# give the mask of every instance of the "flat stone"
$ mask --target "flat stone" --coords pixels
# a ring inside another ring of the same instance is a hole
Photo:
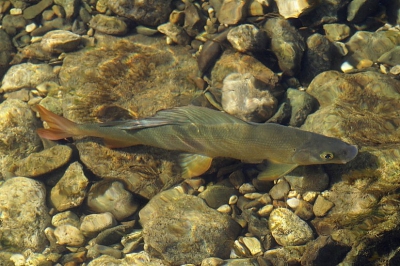
[[[54,0],[54,2],[57,6],[58,5],[62,6],[65,12],[65,17],[68,19],[74,16],[77,11],[78,4],[80,3],[79,0]]]
[[[336,41],[340,41],[350,36],[350,28],[348,25],[344,24],[333,23],[331,24],[324,24],[323,27],[326,37],[332,42]]]
[[[315,191],[322,192],[328,187],[329,183],[329,178],[328,174],[324,170],[324,168],[320,165],[315,165],[313,166],[300,166],[295,169],[291,172],[285,176],[285,180],[290,184],[290,188],[301,193],[308,191]]]
[[[289,183],[283,180],[282,181],[273,186],[269,192],[270,197],[276,200],[283,199],[288,193],[290,189]]]
[[[128,26],[127,25],[123,20],[118,18],[119,17],[108,16],[100,14],[96,14],[98,15],[93,16],[89,22],[89,26],[97,31],[112,35],[122,35],[126,34],[128,30]]]
[[[285,19],[292,18],[297,18],[309,11],[316,6],[317,2],[318,1],[312,0],[283,0],[279,1],[276,1],[277,7],[278,5],[279,14],[285,18]]]
[[[57,226],[54,232],[54,234],[57,240],[57,244],[75,247],[79,247],[83,245],[85,241],[85,238],[81,231],[76,227],[72,225],[68,224],[64,224],[64,225]]]
[[[332,202],[324,198],[323,196],[319,195],[316,200],[313,207],[313,211],[316,216],[323,216],[335,205]]]
[[[107,213],[95,214],[90,214],[86,216],[83,217],[80,227],[80,229],[83,233],[85,235],[89,236],[104,230],[105,229],[115,226],[117,223],[114,217],[110,212],[105,212]]]
[[[217,17],[218,19],[221,24],[234,25],[236,24],[245,18],[247,14],[246,1],[242,0],[223,0],[222,4],[219,11],[217,13]]]
[[[26,19],[32,19],[39,15],[40,14],[47,8],[53,4],[53,0],[42,0],[38,3],[30,6],[23,10],[23,17]]]
[[[40,43],[41,47],[45,52],[54,53],[60,53],[69,52],[73,51],[77,49],[81,43],[81,36],[72,32],[63,30],[56,30],[48,32],[44,35]]]
[[[55,170],[65,165],[70,159],[72,155],[72,149],[65,145],[57,145],[37,153],[32,153],[27,157],[18,161],[11,167],[10,171],[18,175],[29,177],[37,177]]]

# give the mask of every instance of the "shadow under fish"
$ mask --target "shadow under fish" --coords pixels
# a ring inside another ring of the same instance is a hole
[[[119,148],[137,145],[144,145],[182,152],[179,159],[183,178],[188,178],[200,176],[210,168],[213,158],[224,157],[237,159],[247,163],[266,163],[264,169],[257,177],[261,180],[274,180],[288,173],[300,165],[331,164],[344,164],[356,157],[358,150],[356,146],[351,145],[336,138],[329,137],[295,128],[269,123],[261,124],[244,121],[222,112],[203,107],[189,106],[160,111],[155,116],[143,119],[91,124],[78,124],[55,114],[38,104],[36,107],[42,119],[47,122],[49,129],[38,129],[38,133],[42,138],[54,140],[80,136],[89,136],[102,138],[106,146],[112,148]]]

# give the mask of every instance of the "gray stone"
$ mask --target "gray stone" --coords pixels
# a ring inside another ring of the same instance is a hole
[[[350,36],[350,28],[348,25],[344,24],[333,23],[331,24],[324,24],[323,27],[327,39],[331,41],[331,42],[340,41]]]
[[[73,51],[77,49],[81,43],[81,36],[72,32],[63,30],[56,30],[48,32],[44,35],[40,43],[41,47],[45,52],[54,53],[62,53],[69,52]]]
[[[20,100],[10,99],[0,103],[0,176],[4,178],[9,175],[10,167],[18,160],[27,156],[31,153],[37,151],[41,148],[41,141],[35,130],[38,125],[33,113],[28,105]]]
[[[348,12],[347,16],[347,20],[352,22],[355,23],[359,23],[363,21],[365,19],[371,14],[377,10],[379,4],[379,0],[352,0],[348,6],[347,11]]]
[[[299,205],[296,209],[294,213],[302,219],[306,221],[314,217],[313,209],[313,205],[306,201],[302,200],[300,200]]]
[[[289,126],[295,127],[299,127],[303,124],[307,117],[314,109],[317,105],[317,102],[315,98],[305,92],[290,88],[286,91],[285,100],[291,107],[291,114],[289,124]]]
[[[17,30],[25,28],[25,27],[27,24],[27,22],[22,15],[8,15],[7,13],[1,21],[2,22],[2,26],[4,30],[8,35],[13,36],[17,34]]]
[[[288,209],[284,208],[278,208],[274,209],[270,215],[268,223],[271,231],[272,235],[277,243],[283,246],[292,246],[303,245],[314,239],[312,230],[308,224]]]
[[[112,182],[108,181],[103,182],[99,182],[93,185],[89,191],[88,196],[87,203],[90,209],[95,212],[101,213],[105,212],[109,212],[113,214],[115,218],[119,221],[124,219],[136,212],[139,206],[137,202],[135,202],[133,197],[131,193],[125,189],[122,183],[117,181]]]
[[[379,63],[383,63],[392,66],[400,65],[400,44],[392,49],[380,56],[377,60]]]
[[[209,257],[229,258],[230,251],[232,247],[233,241],[242,228],[232,219],[228,216],[208,207],[203,200],[195,196],[181,194],[177,189],[172,189],[161,193],[152,198],[148,204],[139,213],[141,223],[143,227],[143,234],[145,245],[145,249],[153,256],[164,259],[167,263],[180,264],[191,263],[200,264],[203,259]]]
[[[184,29],[180,26],[169,22],[168,23],[162,24],[157,27],[158,31],[164,34],[171,39],[174,43],[182,45],[187,45],[190,43],[191,39]]]
[[[328,187],[329,183],[329,177],[321,165],[317,165],[313,166],[300,166],[298,167],[288,174],[285,175],[285,179],[290,185],[291,189],[297,191],[301,193],[308,191],[316,191],[320,192],[324,190]]]
[[[86,194],[86,189],[89,182],[83,172],[82,166],[78,162],[74,162],[68,166],[67,170],[63,176],[51,190],[50,199],[51,202],[58,211],[62,211],[79,206],[80,206],[85,198]]]
[[[71,18],[76,14],[78,5],[80,3],[79,0],[54,0],[54,3],[58,5],[62,6],[65,12],[65,16],[67,19]]]
[[[11,54],[13,50],[11,40],[7,33],[2,29],[0,29],[0,80],[6,72],[9,67],[9,63],[10,63],[12,57]]]
[[[89,236],[99,232],[116,225],[117,223],[114,217],[110,212],[105,212],[107,213],[95,214],[91,214],[84,217],[83,218],[80,227],[80,229],[84,235]]]
[[[113,1],[108,1],[108,5],[109,9],[118,15],[124,17],[126,17],[135,21],[139,24],[149,26],[157,26],[161,24],[166,22],[171,11],[171,0],[146,0],[142,1],[124,0],[117,0]]]
[[[283,180],[273,186],[269,192],[270,197],[276,200],[283,199],[288,193],[290,189],[289,183]]]
[[[37,181],[23,177],[14,177],[4,182],[0,187],[0,203],[1,222],[0,233],[1,237],[0,250],[7,250],[15,252],[23,252],[29,249],[35,252],[41,252],[48,244],[46,237],[43,230],[50,225],[50,218],[46,204],[46,191],[44,185]]]
[[[34,5],[27,7],[23,12],[23,17],[26,19],[32,19],[39,15],[40,14],[47,8],[51,5],[53,4],[53,0],[41,0],[40,2]]]
[[[292,76],[300,70],[300,65],[304,50],[305,50],[306,46],[302,37],[296,28],[291,25],[288,21],[282,18],[271,18],[265,23],[264,28],[268,36],[271,40],[271,49],[278,59],[278,63],[281,70],[287,75]]]
[[[251,24],[243,24],[236,27],[232,28],[229,32],[227,36],[228,41],[230,42],[234,49],[240,52],[255,52],[266,48],[267,43],[266,42],[266,37],[265,32],[261,31],[255,26]]]
[[[121,19],[117,17],[102,15],[103,14],[98,14],[94,16],[93,16],[89,22],[89,27],[90,27],[100,32],[112,35],[124,35],[128,32],[128,27],[126,23]]]
[[[216,185],[207,186],[207,188],[197,196],[203,199],[204,199],[208,206],[215,209],[219,207],[224,204],[228,204],[229,198],[233,195],[237,195],[239,194],[237,190],[233,187],[228,186],[223,184],[219,185],[220,184],[214,184]]]
[[[14,91],[23,88],[32,88],[46,81],[57,81],[57,77],[53,70],[51,66],[47,64],[42,64],[22,63],[24,64],[15,65],[10,68],[3,77],[1,89],[5,92]]]
[[[237,73],[232,73],[225,78],[223,82],[221,102],[222,103],[222,107],[226,112],[243,120],[254,122],[264,122],[273,115],[277,107],[277,100],[266,88],[265,84],[256,80],[250,73],[241,74]]]
[[[36,153],[32,153],[27,157],[17,161],[11,166],[10,171],[18,175],[29,177],[36,177],[48,173],[57,169],[67,164],[70,159],[72,155],[72,149],[65,145],[57,145],[50,148]]]

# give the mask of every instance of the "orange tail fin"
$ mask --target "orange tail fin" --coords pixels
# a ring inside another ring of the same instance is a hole
[[[36,104],[36,108],[40,115],[42,120],[47,122],[49,129],[38,129],[37,132],[40,137],[51,140],[57,140],[66,138],[74,136],[77,128],[77,124],[48,110],[42,106]]]

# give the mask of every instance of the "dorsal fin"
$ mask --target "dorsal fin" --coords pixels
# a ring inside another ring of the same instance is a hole
[[[239,119],[223,112],[203,107],[193,106],[186,106],[184,107],[180,107],[164,110],[157,112],[155,116],[143,119],[137,120],[122,121],[106,123],[101,125],[103,127],[115,127],[126,130],[132,130],[144,128],[155,127],[164,125],[181,124],[191,123],[202,124],[208,124],[241,123],[247,123]]]

